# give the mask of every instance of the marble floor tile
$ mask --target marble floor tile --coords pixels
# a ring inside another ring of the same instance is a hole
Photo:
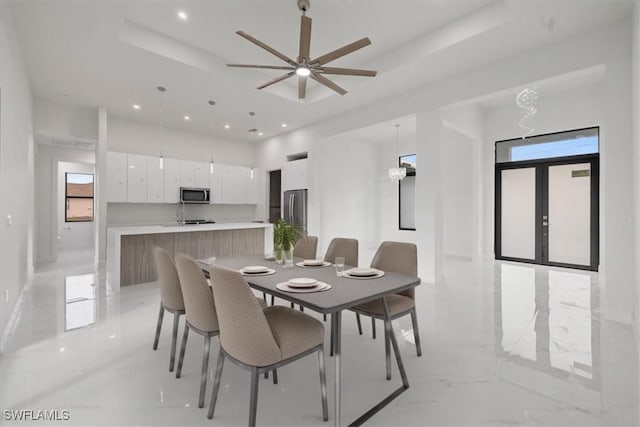
[[[411,387],[366,424],[374,426],[508,425],[631,426],[639,425],[638,357],[631,327],[605,320],[600,308],[600,284],[596,273],[504,262],[472,263],[455,258],[446,261],[444,279],[436,284],[424,283],[415,290],[423,354],[417,358],[410,318],[393,321]],[[171,317],[166,315],[158,350],[151,350],[159,300],[156,282],[109,290],[103,271],[94,267],[90,255],[63,257],[60,263],[39,267],[31,287],[26,289],[16,328],[10,333],[0,360],[0,425],[152,426],[245,425],[248,419],[249,373],[226,362],[215,418],[208,421],[205,408],[197,408],[202,338],[192,334],[188,343],[182,379],[168,372]],[[392,381],[385,381],[383,326],[377,323],[378,339],[372,339],[370,319],[363,319],[364,335],[358,335],[354,314],[343,315],[343,425],[348,424],[396,388],[401,380],[394,363]],[[310,356],[279,370],[279,385],[260,379],[257,424],[279,426],[333,425],[333,364],[327,353],[330,423],[322,421],[316,356]],[[68,410],[68,421],[17,421],[6,418],[15,410]],[[213,338],[206,401],[207,405],[219,342]]]

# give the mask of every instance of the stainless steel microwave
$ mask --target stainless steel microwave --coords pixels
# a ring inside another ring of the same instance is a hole
[[[185,204],[210,204],[210,188],[198,188],[180,187],[180,201]]]

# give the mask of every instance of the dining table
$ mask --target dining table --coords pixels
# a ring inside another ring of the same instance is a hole
[[[251,288],[291,302],[319,313],[332,316],[331,322],[334,354],[334,403],[335,413],[334,422],[335,426],[341,426],[341,324],[342,312],[360,304],[374,300],[381,300],[384,312],[384,325],[390,339],[402,384],[384,399],[373,406],[349,425],[360,426],[409,388],[409,383],[395,334],[391,325],[390,315],[385,296],[401,292],[418,286],[421,281],[419,277],[386,271],[380,277],[370,278],[353,278],[343,273],[340,277],[331,263],[325,263],[320,266],[306,266],[303,259],[294,258],[294,266],[285,266],[259,256],[238,256],[236,257],[198,260],[203,269],[208,275],[208,266],[214,263],[225,267],[242,271],[246,266],[263,266],[276,271],[269,274],[244,274],[245,279]],[[291,292],[279,289],[277,285],[300,277],[310,278],[331,285],[330,289],[316,292]],[[345,273],[351,267],[345,266]]]

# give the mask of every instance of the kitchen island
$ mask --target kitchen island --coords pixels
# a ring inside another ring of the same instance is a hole
[[[212,257],[227,257],[247,255],[264,255],[272,252],[273,232],[273,224],[245,222],[241,223],[227,223],[161,226],[120,226],[107,228],[107,258],[106,263],[107,283],[114,289],[125,286],[157,280],[151,249],[156,245],[167,250],[172,256],[178,253],[183,253],[198,259]]]

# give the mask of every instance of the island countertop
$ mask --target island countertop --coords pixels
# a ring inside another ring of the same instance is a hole
[[[274,225],[269,223],[249,222],[231,222],[227,223],[221,222],[220,223],[198,224],[180,225],[176,224],[170,225],[136,225],[114,226],[108,226],[107,230],[120,235],[133,235],[148,234],[171,233],[176,233],[200,231],[229,230],[240,229],[265,228],[270,228]]]

